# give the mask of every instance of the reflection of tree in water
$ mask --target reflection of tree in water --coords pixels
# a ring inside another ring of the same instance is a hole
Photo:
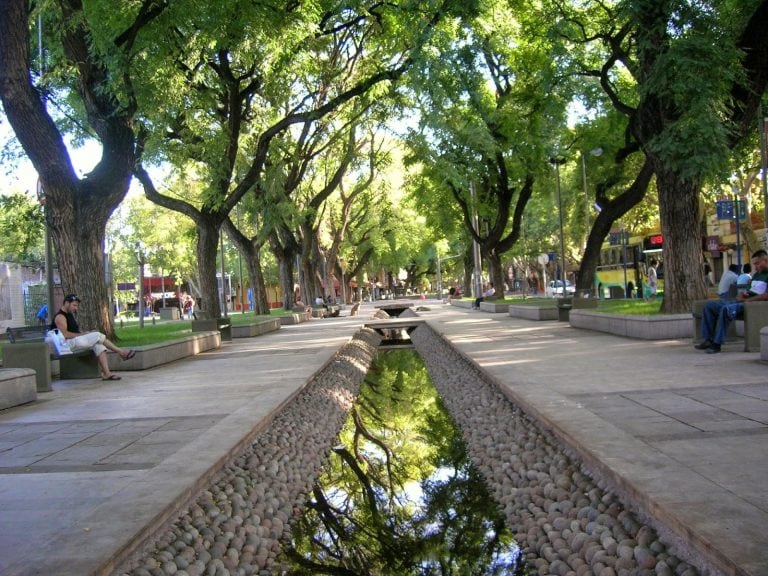
[[[365,575],[480,575],[513,574],[518,550],[478,472],[470,466],[463,441],[439,400],[420,357],[413,351],[396,350],[380,354],[370,372],[330,459],[314,488],[304,514],[294,527],[291,546],[286,545],[288,572],[294,574]]]

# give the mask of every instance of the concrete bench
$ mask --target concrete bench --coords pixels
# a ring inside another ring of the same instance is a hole
[[[552,304],[540,305],[514,304],[510,304],[508,308],[508,315],[512,317],[538,321],[553,320],[558,320],[558,308]]]
[[[200,314],[198,314],[198,319],[191,321],[192,333],[200,332],[219,331],[221,334],[221,341],[232,341],[232,323],[230,317],[212,318],[205,318]]]
[[[3,368],[29,368],[36,371],[37,392],[50,392],[53,371],[51,362],[58,361],[58,373],[61,379],[87,379],[100,377],[100,371],[97,359],[91,350],[85,350],[66,355],[58,355],[44,340],[44,327],[38,326],[7,328],[7,333],[9,344],[3,347]]]
[[[231,330],[232,338],[243,338],[252,337],[279,330],[282,324],[280,318],[274,317],[276,318],[265,318],[251,323],[245,324],[232,325]]]
[[[316,318],[337,317],[340,315],[341,306],[335,305],[328,305],[322,306],[316,305],[312,307],[312,317]]]
[[[0,371],[0,410],[35,401],[37,397],[36,376],[34,370],[26,368],[2,368]]]
[[[768,325],[768,300],[758,302],[744,302],[744,316],[729,324],[727,335],[727,340],[733,340],[737,338],[740,331],[744,335],[744,352],[757,352],[761,350],[761,329]],[[694,301],[692,312],[694,323],[694,339],[700,341],[702,313],[707,300]],[[739,324],[743,319],[743,331],[739,329]]]

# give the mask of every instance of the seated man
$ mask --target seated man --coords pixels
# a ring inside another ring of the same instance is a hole
[[[54,317],[51,329],[58,329],[68,341],[70,349],[74,352],[91,349],[97,358],[102,376],[102,380],[120,380],[121,378],[110,371],[106,355],[107,349],[117,352],[124,361],[135,356],[135,351],[121,349],[108,340],[105,335],[97,331],[81,332],[75,316],[79,306],[80,299],[74,294],[70,294],[65,297],[60,310]]]
[[[755,272],[749,290],[738,295],[736,301],[720,300],[711,300],[706,303],[702,312],[701,335],[703,341],[694,348],[704,350],[711,354],[720,352],[727,333],[728,326],[732,320],[743,316],[744,302],[768,300],[768,253],[764,250],[758,250],[751,256],[752,268]]]

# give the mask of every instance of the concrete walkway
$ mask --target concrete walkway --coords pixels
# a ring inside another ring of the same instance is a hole
[[[341,317],[287,326],[267,335],[224,343],[220,349],[144,372],[124,372],[122,381],[80,380],[54,382],[54,392],[38,394],[38,402],[0,412],[0,575],[80,576],[108,573],[114,558],[142,531],[158,526],[172,511],[203,486],[217,466],[266,424],[269,415],[294,395],[361,326],[361,317]]]
[[[213,469],[269,422],[267,417],[296,392],[371,315],[372,305],[363,305],[359,317],[316,320],[259,337],[227,343],[219,350],[143,373],[124,373],[122,382],[60,381],[34,404],[0,412],[0,575],[79,575],[109,573],[113,558],[144,530],[151,530],[207,481]],[[705,553],[728,574],[768,576],[768,368],[756,355],[739,352],[737,344],[727,346],[721,355],[707,355],[693,350],[690,341],[638,341],[573,329],[564,323],[527,321],[500,314],[469,311],[429,301],[421,316],[492,376],[514,400],[577,448],[591,467],[680,534],[699,553]]]

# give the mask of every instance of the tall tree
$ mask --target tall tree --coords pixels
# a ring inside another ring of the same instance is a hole
[[[723,0],[693,3],[682,0],[634,0],[615,3],[553,3],[560,33],[575,45],[588,46],[586,50],[574,50],[577,55],[601,53],[603,61],[597,66],[585,66],[589,74],[595,77],[615,108],[627,116],[631,138],[641,147],[656,178],[662,231],[664,235],[665,295],[663,310],[670,312],[689,311],[692,300],[706,296],[706,289],[702,272],[702,246],[699,230],[699,196],[702,184],[708,179],[727,178],[729,149],[749,132],[768,80],[768,37],[759,31],[768,27],[768,2],[761,0],[738,2]],[[629,75],[633,82],[621,82]]]
[[[340,7],[333,3],[305,6],[291,3],[282,10],[248,3],[226,3],[219,6],[220,19],[210,18],[208,13],[178,14],[167,43],[164,74],[157,74],[157,92],[164,105],[144,108],[159,110],[159,115],[147,115],[140,159],[159,161],[175,157],[177,166],[192,167],[208,182],[204,198],[191,201],[180,195],[161,194],[140,161],[135,170],[151,200],[184,213],[195,220],[199,230],[198,249],[205,310],[214,316],[219,313],[214,261],[217,234],[224,221],[245,194],[266,191],[265,172],[269,168],[274,139],[294,128],[314,123],[377,86],[396,80],[407,70],[420,46],[429,38],[434,26],[456,2],[438,0],[428,3],[381,4],[362,1]],[[164,86],[183,86],[181,90],[171,94]]]
[[[131,179],[135,150],[133,127],[136,104],[128,63],[141,50],[146,31],[167,6],[162,0],[144,0],[116,10],[112,4],[95,5],[86,11],[80,0],[57,0],[40,16],[52,32],[45,36],[51,42],[47,52],[50,69],[45,76],[32,77],[29,33],[32,27],[30,5],[26,0],[3,0],[0,22],[0,95],[5,113],[22,147],[37,171],[46,195],[46,222],[53,238],[64,292],[78,292],[83,301],[80,311],[82,325],[97,327],[108,334],[113,332],[109,313],[107,288],[104,279],[104,237],[108,218],[125,196]],[[77,176],[61,130],[46,107],[46,99],[55,100],[58,106],[82,120],[82,128],[102,145],[102,155],[94,169],[83,177]],[[43,83],[43,79],[52,81],[50,86]],[[37,6],[42,11],[48,4]],[[63,84],[53,85],[60,78]]]
[[[449,194],[440,201],[426,201],[423,205],[440,206],[452,202],[459,206],[468,235],[480,245],[482,254],[489,260],[489,276],[501,293],[504,282],[502,257],[521,237],[523,211],[533,193],[536,176],[546,170],[548,153],[556,142],[558,121],[564,117],[566,100],[552,92],[551,67],[551,48],[545,40],[541,29],[526,30],[535,23],[525,21],[524,12],[517,13],[497,2],[491,2],[475,21],[458,30],[456,37],[446,41],[439,58],[429,61],[425,67],[424,80],[414,86],[421,104],[422,136],[411,138],[414,153],[411,159],[424,165],[424,175],[441,186],[426,188]]]

